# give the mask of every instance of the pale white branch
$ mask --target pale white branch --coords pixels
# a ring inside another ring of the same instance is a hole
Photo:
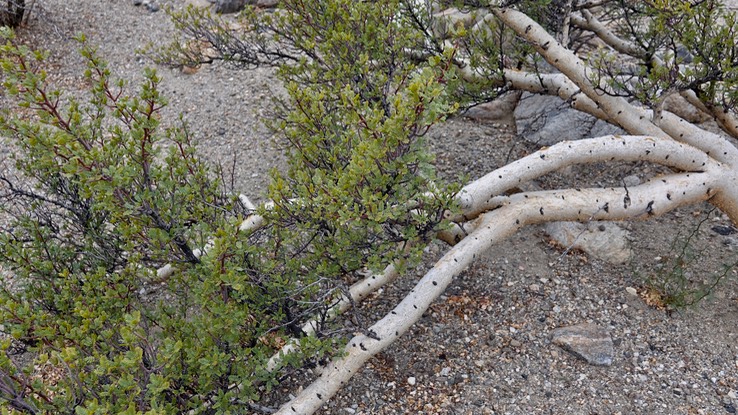
[[[531,43],[546,61],[558,69],[572,81],[584,94],[597,103],[600,108],[607,114],[609,119],[633,134],[646,135],[658,137],[666,137],[666,133],[649,121],[639,116],[638,111],[623,98],[606,95],[592,84],[591,80],[595,78],[592,70],[570,50],[564,47],[527,15],[512,9],[496,9],[492,11],[501,21],[510,27],[519,35]]]
[[[327,313],[329,318],[334,318],[349,309],[353,303],[358,303],[362,301],[372,293],[395,280],[399,274],[397,268],[393,265],[388,265],[382,273],[377,274],[373,274],[352,285],[349,290],[349,294],[351,298],[344,297],[335,305],[329,309]],[[271,372],[275,370],[286,355],[293,353],[299,350],[299,339],[293,338],[288,341],[275,355],[270,358],[267,365],[267,370]],[[318,324],[317,320],[311,320],[304,324],[302,328],[303,333],[308,336],[312,336],[315,334]]]
[[[575,15],[571,15],[571,22],[575,25],[581,28],[592,32],[606,44],[617,51],[635,57],[644,58],[643,50],[636,45],[616,35],[593,15],[588,9],[581,9],[582,17]]]
[[[442,294],[451,281],[479,255],[523,226],[550,221],[573,220],[618,220],[634,218],[646,218],[663,213],[685,204],[706,200],[712,195],[713,179],[708,173],[684,173],[666,177],[629,189],[587,189],[523,193],[510,196],[510,203],[496,210],[484,214],[477,230],[448,251],[393,310],[369,329],[369,333],[357,335],[348,342],[343,356],[335,359],[324,369],[323,374],[295,398],[283,405],[277,413],[281,415],[294,414],[308,415],[314,413],[346,383],[357,372],[368,359],[388,346],[419,320],[432,302]]]
[[[538,74],[509,70],[505,70],[504,75],[512,88],[558,96],[569,103],[572,108],[585,112],[605,121],[611,122],[608,116],[598,107],[597,103],[582,93],[580,89],[563,74]],[[717,160],[734,166],[738,165],[738,149],[723,137],[717,134],[705,130],[668,111],[661,111],[659,126],[669,137],[699,149]],[[634,108],[639,118],[645,120],[650,120],[653,116],[653,111],[643,108]],[[632,134],[639,134],[636,132],[627,130]]]
[[[642,136],[606,136],[596,138],[573,141],[565,141],[543,149],[500,168],[465,186],[460,192],[458,197],[464,217],[471,218],[490,208],[490,198],[500,195],[506,191],[538,177],[571,165],[606,160],[633,161],[647,161],[686,171],[712,171],[717,175],[719,171],[725,169],[722,164],[712,159],[700,150],[685,144],[666,138]]]

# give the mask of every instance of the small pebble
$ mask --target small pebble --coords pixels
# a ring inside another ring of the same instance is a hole
[[[414,386],[416,383],[416,378],[414,377],[410,377],[407,379],[407,383],[412,386]]]

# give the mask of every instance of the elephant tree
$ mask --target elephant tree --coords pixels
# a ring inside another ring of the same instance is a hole
[[[93,230],[115,237],[101,239],[85,228],[79,231],[95,248],[104,240],[115,244],[117,253],[107,270],[138,275],[137,263],[176,262],[159,270],[158,279],[172,278],[175,267],[198,301],[189,308],[207,312],[187,334],[194,356],[167,360],[156,352],[190,353],[182,344],[156,338],[162,333],[144,330],[153,313],[129,313],[110,320],[133,337],[103,339],[109,353],[91,355],[110,367],[110,354],[128,356],[112,368],[142,367],[138,375],[113,382],[117,370],[106,377],[87,375],[82,380],[102,381],[105,387],[122,383],[136,395],[139,412],[162,407],[217,412],[257,396],[255,384],[273,384],[276,374],[318,355],[322,375],[277,411],[281,414],[313,414],[372,357],[408,330],[459,273],[481,253],[524,226],[551,221],[605,221],[647,219],[686,205],[708,200],[738,224],[738,150],[730,140],[738,137],[735,114],[738,55],[735,17],[716,0],[582,1],[575,0],[459,1],[385,0],[370,2],[283,0],[273,12],[247,7],[234,23],[195,8],[172,16],[184,38],[157,56],[162,63],[195,66],[221,58],[246,67],[275,65],[288,93],[271,125],[287,142],[289,167],[275,174],[268,193],[272,201],[244,220],[233,234],[234,208],[221,193],[197,193],[207,174],[189,170],[191,153],[174,154],[168,161],[181,168],[183,184],[163,172],[153,176],[158,186],[134,180],[136,170],[149,171],[140,151],[127,158],[132,166],[119,184],[99,179],[112,170],[104,157],[58,171],[66,193],[95,206],[97,191],[104,196]],[[431,127],[461,110],[513,90],[558,96],[573,108],[624,129],[625,134],[562,142],[528,155],[463,186],[445,184],[433,174],[432,159],[422,141]],[[449,242],[450,248],[391,312],[343,343],[342,350],[330,350],[348,327],[332,319],[412,265],[433,236]],[[670,172],[635,186],[555,189],[507,194],[525,183],[571,164],[636,160],[667,167]],[[114,137],[146,138],[157,102],[148,87],[141,96],[153,102],[149,109],[118,98],[92,60],[98,102],[121,118],[132,134],[113,129]],[[686,102],[717,122],[723,133],[712,133],[672,113],[674,100]],[[210,332],[205,322],[221,309],[229,314],[213,347],[219,354],[209,359],[197,335]],[[56,109],[32,88],[38,84],[16,77],[32,107]],[[91,409],[108,395],[87,392],[78,382],[73,388]],[[31,344],[43,334],[17,323],[17,337]],[[16,408],[28,410],[20,393],[3,380]],[[248,367],[235,369],[230,363],[253,350]],[[195,389],[179,373],[186,369],[200,374]],[[43,194],[25,194],[17,189],[9,195],[45,202]],[[157,207],[178,207],[162,221],[157,221]],[[42,119],[51,129],[65,126],[53,115]],[[175,148],[189,148],[182,135],[174,135]],[[118,232],[130,217],[137,232]],[[25,273],[50,272],[46,261]],[[141,349],[148,353],[137,360],[125,353]],[[36,252],[43,256],[47,242],[36,240]],[[5,128],[23,136],[33,128]],[[203,231],[213,232],[213,241],[206,243]],[[136,345],[153,335],[146,349]],[[378,272],[364,278],[362,268]],[[205,214],[211,219],[199,221],[192,216]],[[172,287],[174,298],[187,294]],[[80,135],[69,128],[63,137]],[[183,192],[165,190],[183,185]],[[148,311],[147,304],[130,306]],[[128,260],[131,250],[139,262]]]
[[[466,185],[456,195],[457,209],[448,218],[456,226],[438,235],[455,244],[388,315],[348,341],[343,354],[326,365],[320,377],[277,413],[313,413],[358,371],[363,363],[408,330],[450,283],[477,255],[524,226],[551,221],[576,221],[646,219],[688,204],[709,201],[738,222],[738,150],[729,138],[738,138],[738,122],[735,117],[738,54],[735,17],[718,1],[655,0],[643,1],[452,1],[306,2],[286,0],[274,14],[254,9],[242,13],[243,32],[226,29],[222,21],[193,10],[174,18],[187,38],[200,42],[195,50],[186,41],[177,45],[167,59],[193,65],[219,58],[247,65],[277,65],[287,85],[301,85],[320,90],[352,90],[363,104],[388,117],[402,85],[392,76],[400,69],[421,72],[429,68],[443,68],[432,81],[443,90],[450,111],[483,102],[512,90],[558,96],[573,108],[622,128],[627,134],[562,142],[515,161]],[[573,164],[614,161],[644,161],[668,167],[672,172],[635,187],[557,189],[505,195],[508,191],[538,177]],[[707,131],[671,112],[673,101],[684,101],[716,121],[724,134]],[[291,112],[307,113],[292,89]],[[322,104],[336,100],[327,94],[319,96]]]
[[[244,32],[238,34],[196,10],[174,18],[187,37],[208,44],[207,55],[199,54],[185,43],[178,44],[179,59],[190,58],[190,66],[214,59],[225,59],[248,65],[280,65],[280,74],[288,83],[324,89],[341,88],[355,91],[365,103],[391,115],[398,83],[390,77],[399,67],[422,71],[429,66],[445,68],[435,79],[454,109],[481,103],[512,89],[557,96],[575,108],[621,128],[629,134],[562,142],[513,162],[463,187],[456,195],[458,210],[448,218],[459,227],[454,236],[443,235],[455,244],[390,313],[347,343],[343,355],[326,365],[320,378],[282,407],[279,413],[312,413],[349,380],[364,362],[410,328],[448,285],[481,252],[526,225],[561,220],[575,221],[647,219],[687,204],[708,201],[723,210],[735,222],[738,218],[737,168],[738,151],[729,138],[738,138],[738,122],[735,118],[738,55],[735,17],[717,1],[517,1],[497,2],[481,1],[437,2],[408,0],[364,3],[283,1],[273,15],[255,9],[243,13]],[[642,161],[669,167],[672,172],[635,187],[559,189],[505,195],[505,191],[572,164],[612,161]],[[711,133],[670,112],[668,103],[677,100],[696,107],[718,123],[724,134]],[[377,17],[384,26],[375,27]]]

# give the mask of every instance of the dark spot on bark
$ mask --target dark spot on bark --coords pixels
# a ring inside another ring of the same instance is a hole
[[[435,286],[436,286],[439,284],[435,281],[434,281],[431,283]]]
[[[653,206],[654,202],[653,200],[648,202],[646,209],[647,214],[652,215],[653,215]]]
[[[609,201],[608,203],[605,203],[604,207],[603,205],[603,210],[607,213],[609,213]]]
[[[545,154],[541,154],[540,157],[541,159],[545,159]]]
[[[517,218],[515,222],[518,226],[520,223],[520,222]]]
[[[669,193],[668,192],[666,196],[668,200],[671,200],[671,194]]]
[[[322,395],[318,393],[319,394],[316,394],[319,400],[320,398],[322,401]]]
[[[366,347],[362,344],[364,343],[362,343],[361,342],[360,347],[362,351],[367,351]]]
[[[415,309],[419,308],[415,305],[413,305],[414,309]]]
[[[666,155],[665,160],[668,160],[669,159],[669,155]]]
[[[539,210],[540,214],[543,215],[544,215],[544,211],[542,206]]]

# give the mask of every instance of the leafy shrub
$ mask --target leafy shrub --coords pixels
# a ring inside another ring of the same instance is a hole
[[[645,281],[649,301],[654,305],[674,309],[693,306],[713,294],[718,286],[729,276],[738,263],[723,264],[721,271],[706,271],[710,268],[705,262],[711,257],[701,238],[703,233],[703,225],[709,222],[712,213],[716,209],[712,209],[703,216],[698,224],[685,233],[681,232],[676,235],[671,245],[669,254],[657,268],[649,274]]]
[[[357,270],[382,268],[389,263],[413,264],[428,237],[443,227],[443,212],[453,207],[453,190],[438,186],[422,143],[423,134],[450,111],[441,82],[450,76],[446,62],[437,58],[423,71],[405,62],[389,73],[376,74],[369,61],[354,59],[347,49],[363,29],[351,26],[356,11],[337,7],[330,18],[342,36],[331,45],[340,59],[335,70],[352,72],[357,83],[321,82],[300,85],[295,67],[282,71],[291,99],[272,126],[285,133],[290,168],[275,173],[269,192],[275,208],[258,212],[266,218],[264,228],[240,233],[239,224],[249,212],[225,191],[222,177],[198,158],[192,136],[185,125],[163,130],[158,117],[166,102],[158,90],[159,77],[149,69],[138,92],[132,96],[83,38],[82,54],[87,60],[88,99],[79,101],[49,87],[43,67],[44,54],[19,46],[8,32],[1,50],[4,86],[21,108],[0,115],[0,134],[12,138],[17,149],[16,168],[26,177],[20,181],[5,175],[2,209],[10,221],[0,239],[0,259],[13,273],[0,285],[0,319],[4,336],[0,361],[0,396],[9,408],[31,413],[107,414],[112,413],[227,413],[245,402],[256,400],[290,370],[332,356],[348,327],[319,318],[316,337],[305,336],[300,326],[311,317],[321,316],[344,295],[345,287],[357,280]],[[292,336],[300,338],[300,351],[284,358],[275,372],[266,371],[267,360]],[[400,38],[394,26],[378,25],[375,47],[387,54],[387,45]],[[300,70],[307,78],[332,75],[304,60]],[[154,270],[170,263],[179,271],[161,281]],[[21,365],[15,355],[23,351],[35,356],[33,365]],[[370,84],[382,92],[373,98],[363,95]],[[377,6],[366,2],[367,16],[379,16]],[[56,376],[41,375],[49,367]]]

